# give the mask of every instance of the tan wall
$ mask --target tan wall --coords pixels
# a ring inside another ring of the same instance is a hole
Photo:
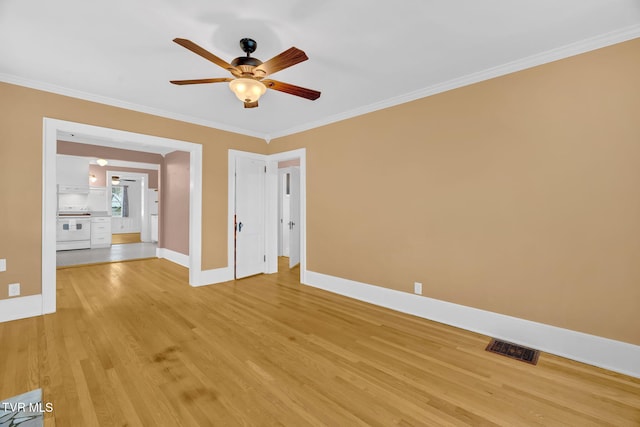
[[[190,163],[190,153],[177,151],[165,155],[165,163],[162,173],[162,179],[163,185],[160,202],[161,210],[161,225],[159,246],[182,254],[189,255],[189,217]]]
[[[229,148],[260,153],[264,153],[268,147],[263,140],[155,116],[4,83],[0,83],[0,178],[4,184],[0,188],[0,258],[7,258],[8,271],[0,274],[0,299],[7,299],[7,284],[17,282],[22,283],[22,295],[40,294],[41,289],[42,175],[43,117],[59,119],[198,143],[203,145],[203,251],[202,266],[205,270],[227,266],[227,173]]]
[[[412,293],[414,281],[422,282],[425,296],[640,345],[640,156],[640,43],[639,39],[283,138],[270,142],[269,153],[307,147],[308,270]]]

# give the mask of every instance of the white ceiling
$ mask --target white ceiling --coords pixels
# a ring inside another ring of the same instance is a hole
[[[640,37],[640,0],[450,0],[361,1],[247,0],[224,1],[128,0],[95,1],[77,0],[0,0],[0,80],[32,87],[269,139],[339,120],[614,43]],[[254,38],[259,44],[254,56],[265,61],[293,45],[307,52],[309,60],[273,75],[274,79],[322,91],[322,96],[316,102],[269,90],[260,100],[260,107],[245,110],[224,83],[183,86],[170,85],[169,80],[231,76],[226,71],[171,41],[177,37],[189,39],[227,61],[243,54],[237,42],[244,37]]]

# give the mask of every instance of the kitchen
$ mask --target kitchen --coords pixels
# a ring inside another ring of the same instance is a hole
[[[155,257],[158,237],[158,177],[159,165],[63,154],[56,155],[57,170],[56,266],[60,267],[74,265]],[[112,235],[121,236],[135,236],[133,243],[123,244],[112,244]]]

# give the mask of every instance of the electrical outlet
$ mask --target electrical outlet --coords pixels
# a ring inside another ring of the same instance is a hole
[[[422,283],[418,282],[414,282],[414,293],[420,295],[422,295]]]
[[[8,296],[10,297],[19,296],[20,294],[20,283],[14,283],[8,285]]]
[[[5,272],[7,267],[6,266],[6,259],[0,259],[0,272]]]

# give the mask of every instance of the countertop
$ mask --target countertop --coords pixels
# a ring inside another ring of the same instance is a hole
[[[111,216],[109,212],[105,211],[91,211],[90,213],[92,217],[109,217]]]

